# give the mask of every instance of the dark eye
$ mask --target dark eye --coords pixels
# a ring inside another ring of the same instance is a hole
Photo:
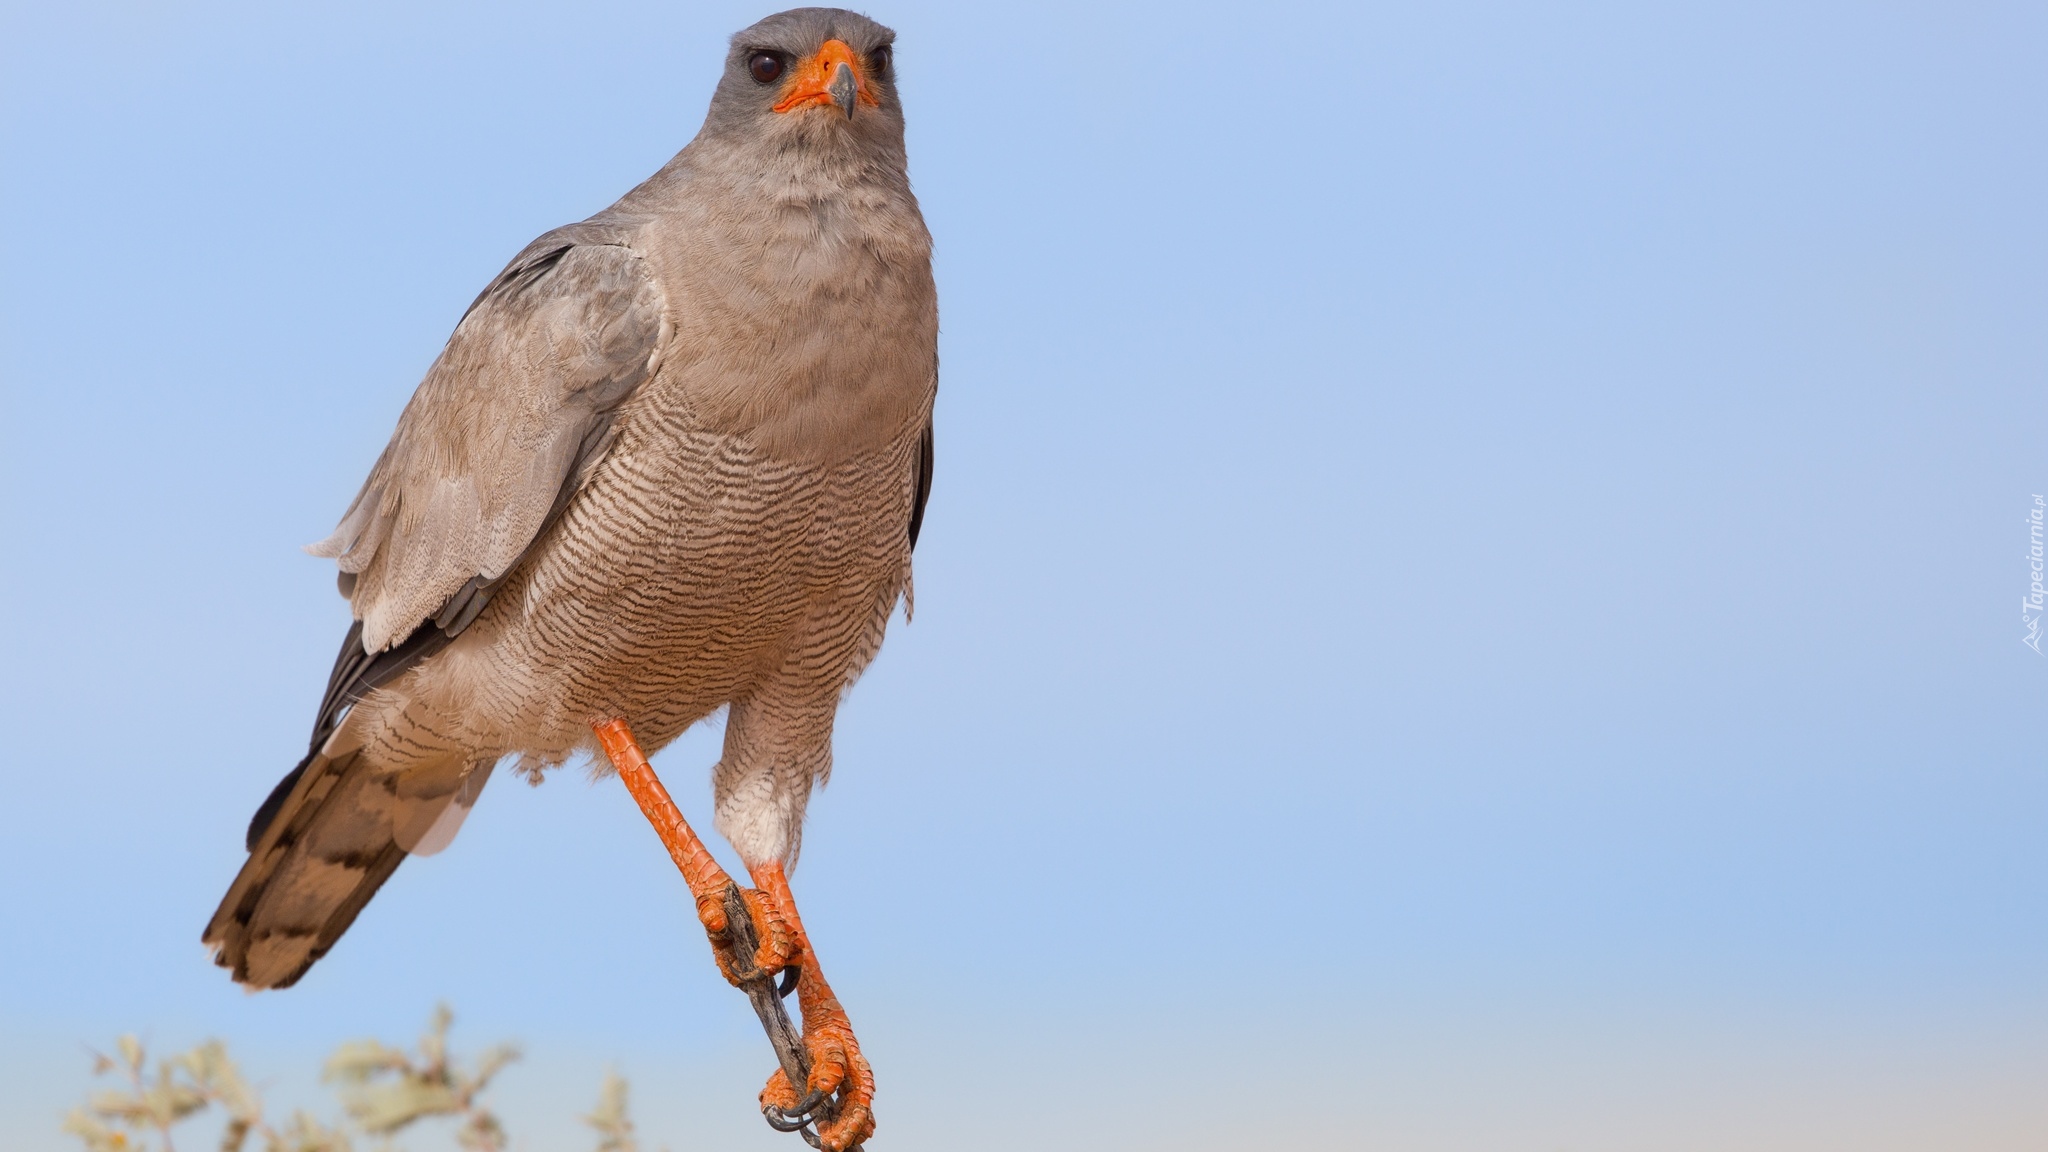
[[[748,68],[751,75],[758,83],[765,84],[771,83],[781,75],[784,69],[784,63],[780,56],[771,52],[755,52],[749,59]]]
[[[887,75],[892,61],[892,46],[884,45],[873,50],[870,54],[870,65],[875,74],[879,76]]]

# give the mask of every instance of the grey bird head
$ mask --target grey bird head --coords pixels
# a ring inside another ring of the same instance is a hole
[[[748,138],[799,147],[868,142],[901,145],[902,122],[892,57],[893,31],[857,13],[831,8],[801,8],[772,15],[735,35],[705,126],[706,135]]]

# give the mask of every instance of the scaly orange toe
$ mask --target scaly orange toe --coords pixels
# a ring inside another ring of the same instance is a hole
[[[759,1099],[765,1108],[772,1106],[785,1114],[806,1111],[816,1120],[818,1147],[827,1152],[848,1152],[859,1147],[876,1130],[872,1106],[875,1087],[872,1069],[862,1053],[846,1013],[826,981],[796,910],[783,867],[777,862],[749,869],[761,892],[777,903],[796,940],[797,996],[803,1024],[802,1036],[810,1067],[805,1092],[800,1096],[780,1068],[771,1076]]]

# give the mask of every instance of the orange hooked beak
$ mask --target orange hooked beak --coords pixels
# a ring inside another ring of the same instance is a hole
[[[853,116],[856,102],[870,106],[877,106],[879,101],[862,75],[863,65],[849,45],[837,39],[826,40],[817,53],[799,63],[780,101],[772,107],[775,112],[782,113],[819,104],[837,105],[849,119]]]

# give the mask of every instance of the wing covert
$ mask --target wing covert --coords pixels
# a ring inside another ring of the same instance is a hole
[[[528,247],[472,304],[400,417],[395,433],[333,534],[307,550],[338,560],[343,588],[361,625],[357,649],[369,658],[403,643],[428,621],[451,639],[481,612],[491,592],[560,510],[610,442],[613,413],[656,368],[665,324],[663,294],[636,251],[590,225],[551,232]]]

